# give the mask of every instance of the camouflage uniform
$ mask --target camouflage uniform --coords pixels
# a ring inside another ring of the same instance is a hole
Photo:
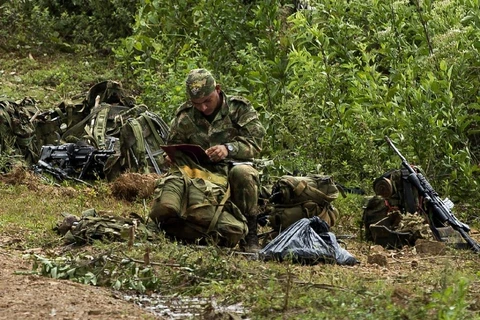
[[[236,96],[228,97],[224,92],[220,90],[221,105],[213,120],[209,122],[203,113],[195,108],[189,100],[177,109],[176,116],[171,125],[167,144],[180,144],[184,143],[197,144],[206,149],[216,145],[226,145],[229,153],[226,161],[211,165],[206,165],[205,168],[213,172],[228,175],[232,194],[232,200],[246,217],[249,221],[249,233],[254,232],[256,237],[256,220],[258,196],[260,186],[258,173],[251,165],[245,164],[231,165],[236,161],[249,161],[258,156],[261,151],[262,141],[265,134],[265,130],[259,119],[258,114],[247,99]],[[215,90],[216,83],[210,73],[204,69],[195,69],[189,75],[186,82],[187,95],[192,99],[204,98]]]

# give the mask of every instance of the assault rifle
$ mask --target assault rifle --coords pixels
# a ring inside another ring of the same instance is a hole
[[[38,173],[47,172],[51,174],[60,181],[68,179],[83,183],[83,179],[90,178],[103,178],[103,169],[106,161],[111,155],[115,154],[114,145],[118,138],[108,137],[105,149],[100,150],[90,145],[81,145],[70,143],[56,146],[50,145],[42,146],[39,162],[34,167],[34,171]]]
[[[440,197],[423,175],[415,170],[413,168],[395,146],[389,138],[385,136],[386,141],[402,160],[402,165],[409,171],[408,180],[418,191],[421,196],[425,199],[431,216],[427,216],[430,228],[438,241],[444,241],[435,225],[434,221],[437,221],[446,226],[447,225],[451,227],[461,235],[468,245],[474,252],[479,253],[480,251],[480,245],[469,236],[470,227],[466,224],[459,221],[451,211],[449,206]]]

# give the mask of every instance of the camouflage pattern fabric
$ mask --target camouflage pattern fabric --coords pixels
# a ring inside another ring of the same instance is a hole
[[[143,218],[135,213],[131,213],[129,217],[125,217],[108,215],[99,215],[93,207],[82,212],[81,218],[67,213],[61,213],[65,218],[57,223],[53,230],[63,236],[65,244],[75,244],[79,245],[90,244],[95,240],[120,242],[137,239],[146,240],[152,240],[156,237],[153,228],[144,222]]]
[[[227,97],[224,92],[220,92],[223,102],[218,113],[212,123],[207,120],[201,112],[194,108],[190,102],[184,104],[176,111],[176,117],[171,125],[169,137],[167,138],[168,144],[180,144],[184,143],[197,144],[206,149],[212,146],[228,143],[233,146],[233,150],[229,152],[229,157],[236,160],[251,160],[259,155],[261,148],[265,130],[258,117],[257,113],[249,101],[241,97],[236,96],[232,97]]]
[[[234,247],[244,237],[248,231],[246,220],[238,208],[229,198],[230,190],[224,186],[215,184],[207,179],[199,178],[191,178],[187,176],[170,175],[157,181],[154,202],[149,217],[169,236],[187,242],[196,242],[208,239],[222,246]]]
[[[409,232],[413,234],[416,238],[432,240],[435,240],[432,232],[425,218],[418,214],[413,214],[407,213],[403,215],[401,220],[396,228],[396,231],[401,232]]]
[[[214,91],[216,86],[216,82],[210,72],[205,69],[194,69],[188,74],[186,82],[186,88],[187,96],[191,99],[199,99],[207,96]]]
[[[259,175],[256,169],[248,165],[236,165],[230,171],[229,176],[229,180],[231,188],[231,200],[240,210],[246,217],[258,215],[257,207],[260,184]]]
[[[36,101],[32,98],[26,97],[20,101],[15,101],[4,98],[0,99],[0,133],[2,137],[0,144],[0,150],[2,155],[7,156],[23,155],[24,159],[27,163],[33,163],[38,154],[38,150],[35,144],[35,128],[33,121],[38,112],[36,105]]]
[[[313,174],[306,176],[293,176],[285,175],[276,181],[272,187],[272,194],[269,199],[270,204],[266,206],[265,212],[268,216],[268,224],[275,230],[285,229],[295,222],[303,218],[310,218],[314,216],[318,216],[327,223],[330,227],[334,226],[339,214],[338,210],[331,204],[339,196],[339,191],[335,184],[333,177],[325,175]]]
[[[207,149],[213,146],[228,143],[233,146],[233,150],[229,151],[229,157],[227,161],[212,165],[204,166],[207,170],[229,176],[229,180],[232,190],[232,200],[240,209],[245,216],[256,215],[256,207],[258,199],[259,185],[258,172],[249,165],[236,165],[230,172],[229,160],[237,161],[250,160],[258,156],[261,151],[262,141],[265,134],[265,130],[258,117],[257,113],[249,101],[241,97],[228,97],[221,90],[220,94],[223,101],[221,107],[211,124],[199,110],[195,109],[189,101],[184,104],[176,111],[176,117],[172,123],[168,140],[168,144],[180,144],[184,143],[197,144]]]

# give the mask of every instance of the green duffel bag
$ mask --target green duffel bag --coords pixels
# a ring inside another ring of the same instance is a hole
[[[332,177],[327,175],[312,174],[305,176],[295,176],[285,175],[279,178],[272,187],[272,193],[270,199],[270,203],[265,212],[268,217],[268,223],[271,228],[277,231],[283,230],[302,218],[310,218],[314,216],[318,216],[326,222],[330,227],[334,226],[339,214],[338,210],[330,203],[338,198],[339,191]]]

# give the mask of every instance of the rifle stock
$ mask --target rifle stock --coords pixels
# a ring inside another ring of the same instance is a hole
[[[458,220],[438,194],[423,175],[415,170],[411,166],[389,138],[385,135],[385,139],[390,146],[401,159],[402,161],[402,165],[409,171],[408,180],[418,191],[421,196],[425,199],[428,206],[430,206],[432,217],[427,216],[430,228],[438,241],[444,241],[434,223],[434,218],[442,223],[450,226],[461,235],[471,249],[476,253],[480,252],[480,245],[473,239],[469,235],[470,227],[466,224]]]

